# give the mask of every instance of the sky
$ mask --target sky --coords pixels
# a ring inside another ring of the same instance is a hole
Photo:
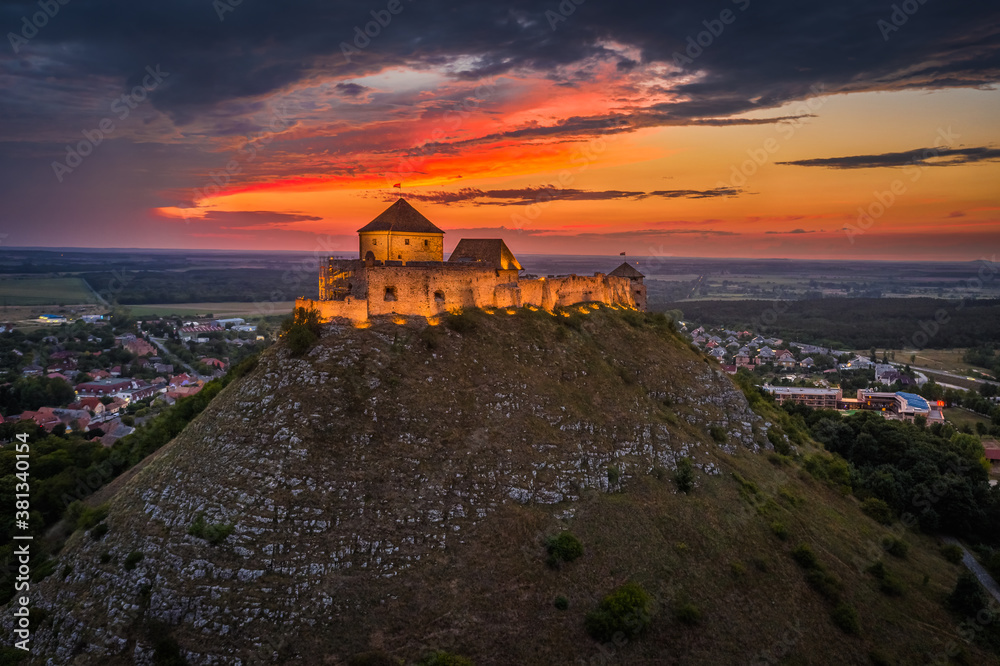
[[[446,251],[464,237],[503,237],[515,253],[671,256],[964,260],[995,259],[1000,244],[1000,4],[982,1],[907,0],[901,3],[732,0],[702,3],[571,0],[460,3],[429,0],[289,0],[178,0],[167,3],[100,0],[1,1],[0,11],[0,245],[65,247],[357,251],[356,231],[401,195],[445,231]]]

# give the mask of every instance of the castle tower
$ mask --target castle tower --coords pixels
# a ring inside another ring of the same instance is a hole
[[[631,291],[638,310],[642,311],[646,311],[646,287],[643,282],[645,276],[634,267],[625,262],[612,271],[608,276],[628,278],[631,282]]]
[[[359,230],[359,258],[363,260],[392,261],[424,261],[443,262],[443,232],[401,197],[368,224]]]

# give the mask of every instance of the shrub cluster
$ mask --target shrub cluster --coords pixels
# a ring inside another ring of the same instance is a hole
[[[647,628],[651,621],[653,609],[652,598],[644,588],[636,583],[627,583],[605,597],[596,609],[587,614],[585,621],[585,630],[594,638],[602,642],[612,640],[618,634],[631,638],[639,635]]]
[[[879,583],[880,590],[887,595],[892,596],[901,596],[904,591],[902,583],[888,571],[883,562],[879,560],[869,567],[867,570]]]
[[[674,472],[674,480],[678,490],[685,493],[689,493],[694,488],[694,470],[692,461],[686,457],[680,459]]]
[[[578,538],[570,532],[564,531],[557,535],[548,539],[546,543],[546,547],[548,554],[548,565],[556,567],[565,562],[571,562],[583,555],[584,549],[582,544]]]
[[[208,541],[211,545],[218,545],[227,539],[234,529],[234,524],[213,524],[205,522],[204,512],[200,512],[188,530],[189,535]]]

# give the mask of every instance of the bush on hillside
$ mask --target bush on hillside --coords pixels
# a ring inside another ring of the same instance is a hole
[[[955,544],[948,544],[941,547],[940,550],[941,555],[948,561],[953,564],[960,564],[963,558],[964,553],[961,547]]]
[[[213,524],[205,522],[204,512],[200,512],[188,530],[188,534],[207,541],[213,545],[217,545],[225,541],[234,530],[234,524]]]
[[[856,610],[850,605],[842,602],[831,611],[831,618],[835,625],[845,633],[850,634],[857,634],[860,629],[859,621]]]
[[[644,588],[636,583],[627,583],[605,597],[596,609],[587,614],[585,621],[585,630],[595,639],[603,642],[610,640],[619,632],[626,637],[631,638],[640,634],[650,625],[653,609],[652,598]]]
[[[678,490],[685,493],[689,493],[694,488],[694,471],[692,461],[688,458],[682,458],[678,461],[674,476],[674,480]]]
[[[894,518],[892,510],[886,502],[878,498],[870,497],[863,501],[861,507],[863,512],[874,520],[884,525],[889,525],[893,522]]]
[[[793,559],[804,569],[813,569],[819,566],[818,561],[814,553],[807,543],[800,543],[792,552]]]
[[[906,542],[899,538],[890,536],[883,539],[882,544],[883,548],[891,555],[898,558],[903,559],[907,557],[909,546]]]
[[[310,350],[320,336],[321,330],[320,316],[318,310],[299,307],[293,311],[293,315],[282,323],[283,334],[292,355],[298,357]]]
[[[548,539],[546,543],[546,548],[549,556],[548,561],[549,565],[555,567],[559,566],[562,562],[571,562],[583,555],[584,549],[582,544],[578,538],[570,532],[564,531],[557,535]]]

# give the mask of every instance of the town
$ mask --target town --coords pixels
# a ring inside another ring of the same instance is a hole
[[[0,424],[31,421],[47,433],[79,435],[108,447],[135,431],[136,427],[179,400],[199,393],[208,381],[224,375],[233,364],[268,345],[270,337],[241,318],[186,320],[178,317],[133,319],[119,312],[73,317],[62,315],[40,315],[34,328],[0,323],[0,366],[3,372],[0,388]]]
[[[958,431],[981,436],[986,458],[991,466],[994,486],[1000,476],[1000,386],[991,380],[976,379],[977,390],[937,381],[933,377],[895,360],[895,352],[884,352],[881,359],[874,348],[868,354],[767,337],[744,330],[698,326],[689,330],[690,322],[681,321],[678,326],[694,346],[718,362],[727,374],[748,373],[778,405],[797,404],[810,408],[835,410],[849,415],[859,411],[874,411],[888,419],[906,421],[924,425],[946,424],[945,408],[952,408],[957,412],[971,412],[985,418],[972,425],[965,423],[957,424]]]

